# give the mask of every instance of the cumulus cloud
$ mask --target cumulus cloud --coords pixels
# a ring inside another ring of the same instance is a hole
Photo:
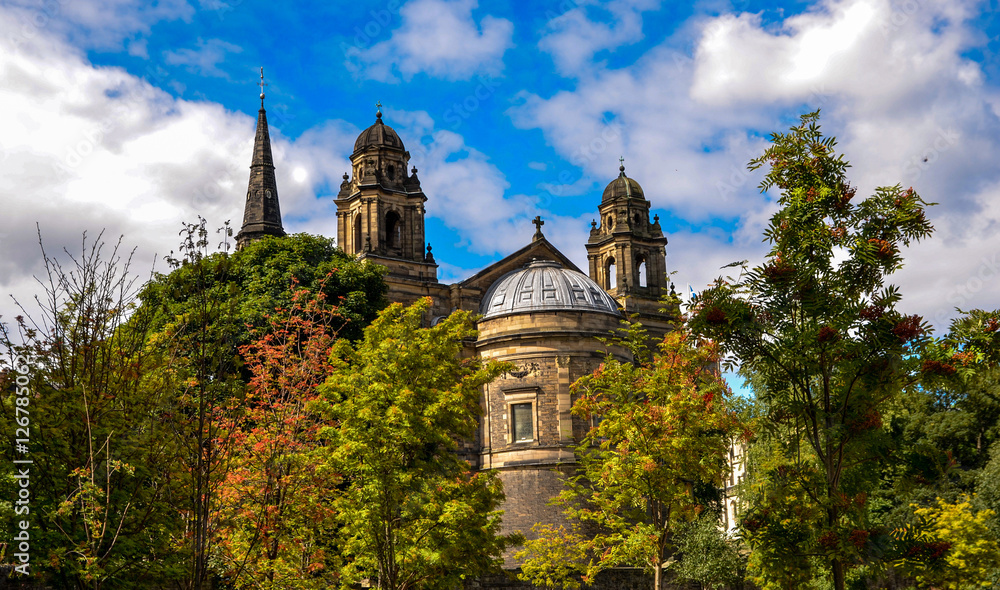
[[[138,246],[135,270],[149,269],[155,254],[164,255],[176,248],[181,223],[205,217],[212,228],[230,220],[237,231],[243,207],[256,120],[252,115],[229,111],[214,102],[179,100],[149,82],[118,68],[93,66],[78,49],[52,35],[39,37],[11,52],[11,35],[0,37],[0,103],[16,114],[0,139],[0,165],[5,181],[0,196],[5,204],[5,226],[0,232],[0,286],[28,301],[41,264],[34,225],[39,222],[48,250],[57,252],[66,245],[73,249],[85,231],[93,238],[103,228],[106,240],[125,235],[125,244]],[[441,128],[425,111],[387,111],[386,116],[406,140],[429,200],[427,210],[453,230],[460,245],[487,255],[504,255],[528,242],[533,228],[527,220],[543,211],[534,197],[505,194],[510,184],[486,155],[468,146],[461,135]],[[284,225],[288,232],[306,231],[331,236],[336,235],[335,196],[342,172],[351,170],[348,158],[360,127],[338,119],[319,123],[292,140],[282,135],[280,111],[268,114]],[[9,304],[0,304],[0,313],[7,321],[14,314]],[[554,216],[546,216],[552,227],[559,225]]]
[[[448,80],[467,79],[478,73],[497,75],[503,70],[503,54],[512,46],[513,24],[509,20],[487,15],[476,22],[472,13],[478,5],[477,0],[414,0],[400,8],[401,26],[393,31],[389,39],[364,48],[357,46],[346,49],[346,66],[361,77],[385,82],[408,81],[416,74],[421,73]],[[385,10],[373,13],[373,20],[369,24],[379,31],[391,21],[391,14]],[[360,34],[369,39],[363,29]]]
[[[569,10],[552,18],[546,25],[544,34],[539,43],[539,48],[551,55],[560,74],[572,76],[584,74],[590,69],[592,58],[599,52],[635,43],[643,39],[642,12],[658,8],[660,2],[656,0],[620,0],[603,4],[592,1],[578,3]],[[609,22],[598,21],[591,18],[594,13],[611,16]]]
[[[509,113],[516,126],[541,129],[556,151],[580,169],[583,179],[565,183],[570,191],[588,178],[598,187],[611,178],[616,154],[624,153],[628,174],[639,181],[653,204],[697,226],[737,223],[732,235],[684,234],[673,237],[668,250],[693,284],[704,284],[719,273],[715,263],[748,258],[747,253],[763,255],[759,234],[774,210],[773,195],[759,195],[755,189],[763,172],[748,173],[745,163],[764,149],[766,133],[786,130],[799,113],[822,106],[824,131],[840,138],[839,148],[853,165],[847,174],[865,195],[886,184],[911,185],[928,200],[940,203],[928,213],[938,230],[932,240],[910,248],[907,268],[894,278],[908,295],[906,303],[942,327],[957,307],[994,306],[1000,291],[1000,278],[993,278],[993,252],[1000,252],[1000,213],[994,204],[1000,196],[1000,172],[992,162],[1000,149],[997,90],[985,84],[980,66],[964,54],[983,39],[968,28],[978,3],[937,1],[891,4],[886,0],[823,0],[799,15],[766,24],[760,15],[746,13],[696,18],[693,55],[673,49],[674,39],[652,49],[630,66],[610,70],[585,52],[577,68],[594,70],[574,88],[545,97],[526,91]],[[693,251],[683,244],[692,239]]]
[[[0,189],[5,224],[0,233],[0,286],[27,301],[36,289],[32,276],[38,273],[40,258],[34,229],[38,222],[50,253],[77,244],[85,231],[93,238],[103,229],[107,240],[124,234],[126,244],[137,246],[136,271],[150,268],[155,253],[161,256],[176,248],[179,225],[204,215],[212,228],[228,220],[240,223],[254,135],[255,117],[229,111],[215,103],[182,101],[119,68],[93,67],[79,51],[54,36],[39,36],[14,48],[15,36],[0,33],[0,104],[18,116],[11,117],[0,140],[0,167],[5,181]],[[339,179],[338,171],[346,169],[346,153],[358,129],[343,123],[331,122],[306,131],[299,139],[290,142],[272,122],[271,132],[286,228],[291,232],[309,229],[333,235],[335,216],[317,203],[317,195]],[[8,320],[12,314],[8,303],[0,305],[0,313]],[[0,18],[0,26],[9,28],[16,25],[13,19]],[[301,182],[295,180],[296,169],[302,169]]]
[[[147,34],[155,23],[165,20],[189,20],[194,13],[193,7],[185,0],[160,0],[153,2],[142,0],[102,0],[98,2],[88,2],[64,0],[51,0],[43,2],[36,0],[9,0],[4,3],[3,18],[9,22],[5,25],[14,47],[32,43],[40,36],[56,35],[68,39],[77,46],[101,49],[119,49],[124,41]]]

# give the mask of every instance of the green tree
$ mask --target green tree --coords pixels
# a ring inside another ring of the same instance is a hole
[[[151,331],[152,316],[137,310],[139,279],[132,271],[131,254],[122,250],[120,241],[109,249],[100,236],[91,243],[84,234],[81,254],[52,257],[41,247],[44,265],[38,311],[25,309],[14,334],[3,325],[3,345],[7,354],[0,375],[0,435],[4,444],[2,515],[8,531],[23,520],[29,525],[31,572],[37,583],[59,588],[135,588],[147,583],[177,580],[182,567],[173,542],[183,533],[171,500],[181,491],[168,422],[162,419],[170,406],[169,394],[150,378],[160,369],[159,358],[147,352],[146,341]],[[16,505],[17,491],[12,459],[30,459],[30,497]],[[14,396],[16,382],[24,395]],[[25,444],[15,455],[16,443]]]
[[[939,499],[936,506],[923,508],[914,506],[916,517],[927,519],[930,524],[930,531],[947,550],[944,556],[944,566],[931,568],[916,566],[913,576],[919,584],[946,590],[971,590],[981,588],[996,588],[1000,583],[1000,544],[990,530],[987,523],[996,514],[989,510],[975,511],[967,496],[955,504]]]
[[[231,279],[232,259],[222,253],[221,257],[210,255],[209,233],[203,218],[197,224],[186,224],[182,232],[181,259],[167,259],[176,270],[168,277],[172,298],[162,304],[173,313],[163,316],[164,324],[149,340],[149,348],[163,360],[159,381],[172,390],[174,403],[171,422],[172,436],[178,450],[175,460],[184,468],[184,493],[177,501],[177,509],[187,533],[178,543],[188,560],[187,573],[180,586],[186,590],[200,590],[211,585],[210,559],[219,530],[220,488],[230,470],[236,425],[242,413],[246,385],[242,373],[242,360],[237,350],[246,330],[238,318],[241,301],[238,285]],[[229,230],[227,226],[221,230],[228,239]],[[146,309],[157,310],[159,306],[145,305]],[[155,287],[142,292],[145,298]]]
[[[744,515],[743,532],[754,555],[770,557],[750,563],[758,581],[764,587],[781,587],[785,573],[810,562],[811,555],[825,560],[835,590],[844,590],[846,564],[883,559],[871,528],[865,499],[878,485],[877,461],[886,457],[889,446],[883,427],[883,414],[914,377],[926,326],[918,316],[906,316],[897,311],[898,289],[885,283],[886,277],[902,266],[901,247],[931,235],[932,228],[924,214],[925,202],[912,190],[897,186],[878,188],[872,196],[857,203],[845,174],[848,164],[834,152],[835,139],[821,135],[817,112],[808,114],[788,134],[775,133],[765,154],[749,163],[751,169],[770,166],[760,190],[779,189],[778,209],[764,233],[772,247],[763,266],[743,269],[735,281],[720,280],[700,296],[691,324],[696,333],[713,339],[739,361],[741,373],[754,378],[758,396],[767,411],[762,435],[772,437],[787,461],[759,479],[759,484],[775,491],[770,497],[802,497],[811,509],[788,517],[801,519],[807,534],[793,543],[780,533],[784,521],[771,511],[778,505],[752,506]]]
[[[653,574],[653,588],[660,588],[664,563],[676,548],[673,537],[678,527],[696,519],[706,508],[726,473],[729,444],[739,433],[739,420],[727,407],[728,389],[715,368],[718,359],[712,343],[693,344],[684,330],[670,332],[651,359],[643,361],[645,339],[640,326],[633,326],[624,339],[638,355],[639,363],[622,362],[609,354],[598,370],[574,383],[573,392],[578,397],[572,409],[574,416],[597,423],[577,447],[578,474],[566,480],[565,487],[555,501],[562,506],[571,526],[539,526],[534,529],[540,538],[527,542],[517,558],[525,560],[521,577],[538,585],[580,586],[573,574],[580,574],[583,582],[591,583],[600,571],[614,567],[640,567]]]
[[[678,528],[674,543],[680,558],[671,564],[668,569],[681,579],[698,582],[704,590],[717,590],[741,588],[746,574],[746,557],[741,554],[742,548],[738,540],[730,537],[720,529],[718,515],[710,511],[705,511],[694,521],[682,525]]]
[[[217,295],[233,301],[233,321],[240,329],[236,336],[235,346],[250,344],[253,330],[267,327],[267,318],[275,309],[290,307],[295,289],[304,288],[313,292],[322,290],[328,303],[339,306],[341,336],[353,339],[360,338],[364,327],[370,323],[387,303],[385,296],[387,288],[383,279],[384,268],[369,262],[355,260],[334,246],[331,239],[307,234],[297,234],[281,237],[267,237],[250,243],[237,252],[209,252],[208,236],[205,232],[202,251],[197,265],[181,262],[169,274],[157,276],[142,292],[143,305],[152,309],[156,315],[156,326],[163,326],[189,310],[194,302],[190,285],[202,280]]]
[[[459,440],[472,438],[478,423],[480,388],[507,367],[491,362],[484,365],[476,358],[463,358],[463,339],[475,337],[469,313],[458,311],[429,329],[421,327],[430,299],[423,299],[409,307],[392,304],[365,330],[363,340],[355,344],[340,339],[334,351],[332,373],[321,391],[326,401],[319,405],[325,417],[338,425],[322,432],[329,442],[322,452],[323,470],[343,477],[342,489],[330,502],[338,524],[344,564],[340,571],[344,588],[365,578],[377,579],[379,587],[388,590],[453,588],[460,580],[499,569],[501,553],[513,540],[500,534],[502,486],[495,472],[475,472],[457,453]]]

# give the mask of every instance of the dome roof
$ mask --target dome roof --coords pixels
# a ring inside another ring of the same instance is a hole
[[[400,150],[404,149],[403,144],[398,135],[392,128],[382,122],[382,114],[379,110],[375,124],[361,132],[356,141],[354,148],[355,153],[373,146],[394,148]]]
[[[645,199],[644,194],[642,189],[638,182],[626,176],[624,170],[624,164],[620,168],[620,173],[618,177],[608,184],[603,193],[602,202],[606,202],[622,198],[630,198]]]
[[[547,260],[534,260],[524,268],[505,274],[493,283],[484,296],[480,309],[484,319],[513,314],[553,311],[585,311],[619,315],[617,302],[587,276],[579,272],[562,267],[558,262]]]

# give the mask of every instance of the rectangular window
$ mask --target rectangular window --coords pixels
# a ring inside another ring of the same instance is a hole
[[[519,403],[510,405],[511,414],[512,418],[511,422],[512,426],[512,437],[514,442],[532,441],[534,437],[533,426],[533,415],[531,403]]]

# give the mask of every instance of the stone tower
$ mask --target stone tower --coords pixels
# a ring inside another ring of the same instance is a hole
[[[263,76],[263,68],[261,68],[261,106],[258,112],[258,119],[249,180],[243,223],[236,239],[236,248],[240,249],[250,242],[265,236],[285,236],[282,224],[267,121],[264,107]]]
[[[422,191],[415,167],[407,172],[410,156],[396,132],[383,122],[379,108],[375,123],[358,136],[351,158],[352,172],[345,175],[336,199],[338,224],[338,244],[346,253],[362,257],[387,267],[390,287],[404,303],[426,294],[424,287],[429,283],[437,284],[437,266],[425,242],[424,218],[426,197]]]
[[[649,218],[650,203],[644,196],[643,190],[637,181],[626,176],[623,162],[619,176],[605,187],[599,209],[599,223],[594,220],[586,248],[588,257],[590,277],[621,304],[627,315],[637,314],[652,336],[659,338],[670,329],[670,316],[658,312],[663,307],[659,300],[668,293],[668,278],[665,259],[665,247],[668,241],[661,229],[658,215],[651,222]]]

